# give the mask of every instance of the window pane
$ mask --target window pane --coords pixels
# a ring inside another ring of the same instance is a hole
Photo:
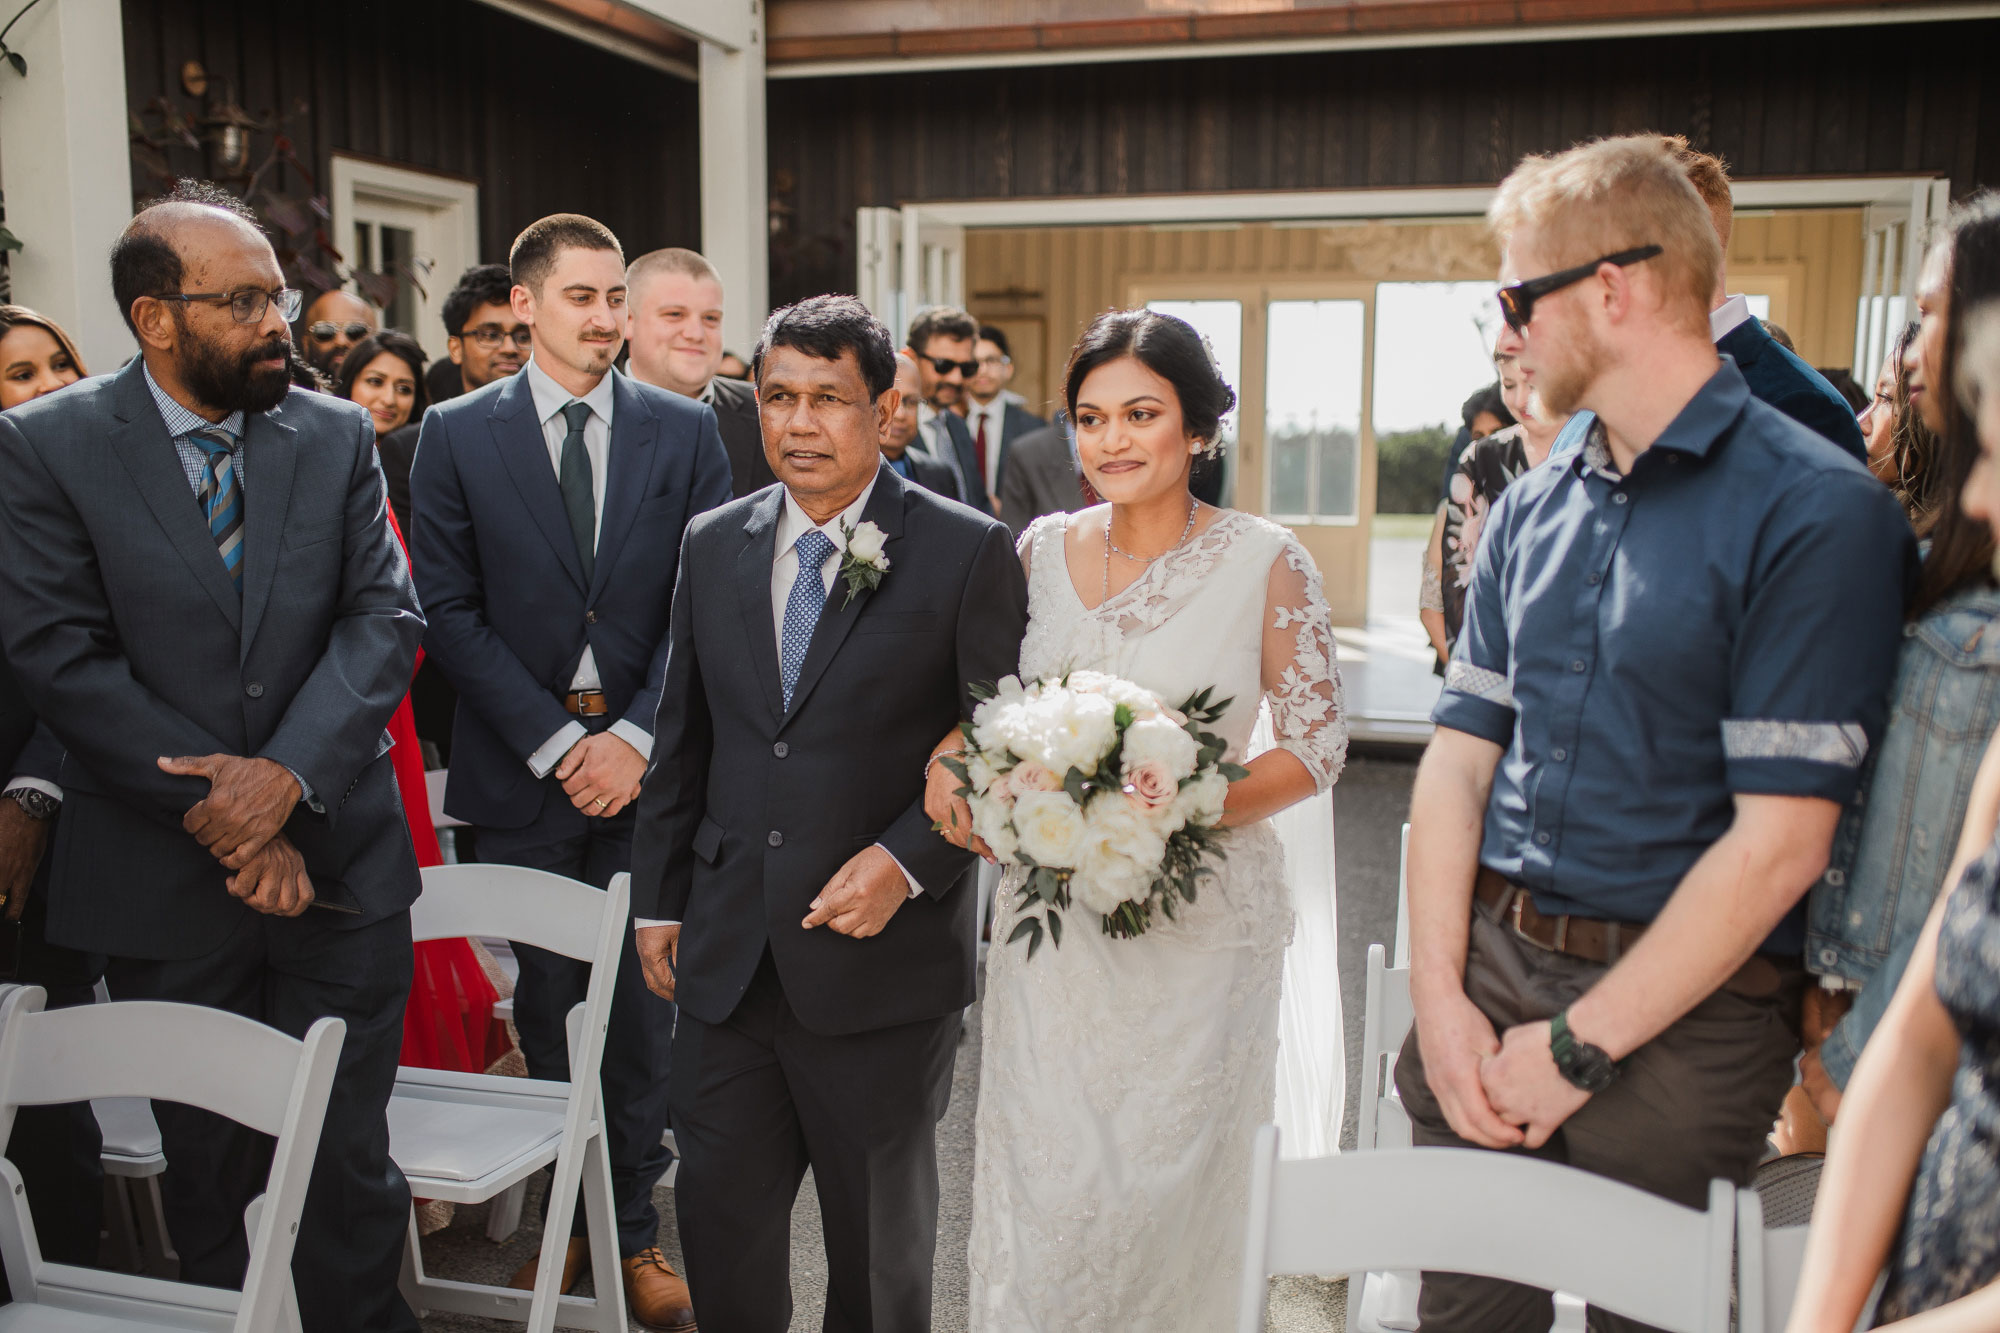
[[[1309,498],[1311,456],[1307,443],[1302,438],[1274,437],[1271,443],[1271,473],[1269,511],[1273,516],[1304,517],[1311,513]]]
[[[1376,512],[1428,514],[1436,508],[1447,455],[1461,426],[1461,406],[1473,392],[1496,381],[1490,350],[1501,324],[1493,282],[1384,283],[1377,286],[1375,334],[1373,419],[1376,456]]]
[[[1242,305],[1237,300],[1157,300],[1146,303],[1149,310],[1177,317],[1187,322],[1206,340],[1223,380],[1241,397]],[[1237,433],[1237,413],[1233,411],[1222,420],[1221,439],[1224,446],[1234,446]]]
[[[1769,322],[1771,297],[1767,294],[1747,294],[1746,301],[1750,314],[1762,322]]]
[[[1272,457],[1269,510],[1274,517],[1348,520],[1358,517],[1358,444],[1363,403],[1363,350],[1364,302],[1358,300],[1272,301],[1268,307],[1268,350],[1265,388],[1266,434]]]

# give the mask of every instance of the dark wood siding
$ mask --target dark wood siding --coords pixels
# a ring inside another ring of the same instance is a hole
[[[772,82],[768,99],[773,199],[786,223],[773,244],[773,300],[853,288],[855,208],[926,200],[1494,184],[1522,154],[1558,149],[1585,137],[1653,129],[1684,133],[1747,177],[1946,173],[1957,194],[2000,181],[2000,78],[1987,70],[2000,43],[2000,20],[1721,35],[1518,44]]]
[[[266,0],[125,0],[124,27],[128,105],[137,114],[162,97],[198,118],[201,101],[182,92],[180,70],[195,59],[254,117],[291,113],[287,128],[324,190],[331,154],[345,152],[475,180],[480,188],[481,258],[501,262],[521,226],[554,211],[583,212],[607,224],[633,254],[662,245],[698,245],[700,220],[696,87],[687,81],[627,60],[471,0],[363,0],[349,4],[273,4]],[[201,175],[201,154],[180,148],[169,159],[176,170]],[[158,188],[135,168],[135,193]]]

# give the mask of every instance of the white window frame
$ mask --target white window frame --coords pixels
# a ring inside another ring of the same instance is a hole
[[[446,355],[446,334],[442,321],[442,301],[464,270],[480,261],[479,224],[479,187],[473,181],[336,153],[331,160],[329,196],[335,245],[350,264],[357,258],[351,252],[357,221],[364,219],[370,199],[424,210],[434,216],[434,265],[419,296],[419,327],[408,330],[433,358]]]

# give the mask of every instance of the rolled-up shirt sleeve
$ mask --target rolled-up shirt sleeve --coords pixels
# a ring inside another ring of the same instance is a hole
[[[1917,560],[1913,534],[1890,494],[1864,473],[1844,470],[1819,473],[1773,514],[1734,649],[1728,714],[1720,723],[1727,787],[1737,793],[1819,797],[1844,804],[1856,791],[1867,755],[1882,733],[1902,634],[1898,633]]]
[[[1503,573],[1507,544],[1504,518],[1507,498],[1504,494],[1489,516],[1487,530],[1477,550],[1466,595],[1463,621],[1432,720],[1436,725],[1471,734],[1506,748],[1513,742],[1517,712],[1511,684],[1511,656]]]

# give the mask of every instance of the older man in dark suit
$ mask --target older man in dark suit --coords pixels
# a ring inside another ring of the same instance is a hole
[[[390,531],[370,420],[358,407],[321,394],[289,392],[287,319],[298,310],[270,246],[241,205],[211,187],[189,186],[137,215],[112,251],[113,289],[142,353],[124,369],[0,415],[0,634],[31,705],[64,749],[47,929],[51,941],[104,954],[113,998],[168,999],[232,1010],[299,1036],[320,1016],[341,1017],[347,1028],[293,1266],[307,1330],[417,1329],[396,1287],[410,1196],[388,1153],[386,1105],[393,1086],[412,965],[409,909],[420,883],[383,729],[405,691],[423,627],[401,549]],[[218,1287],[241,1284],[247,1259],[242,1209],[263,1188],[270,1141],[204,1111],[160,1102],[168,1221],[185,1279]]]

